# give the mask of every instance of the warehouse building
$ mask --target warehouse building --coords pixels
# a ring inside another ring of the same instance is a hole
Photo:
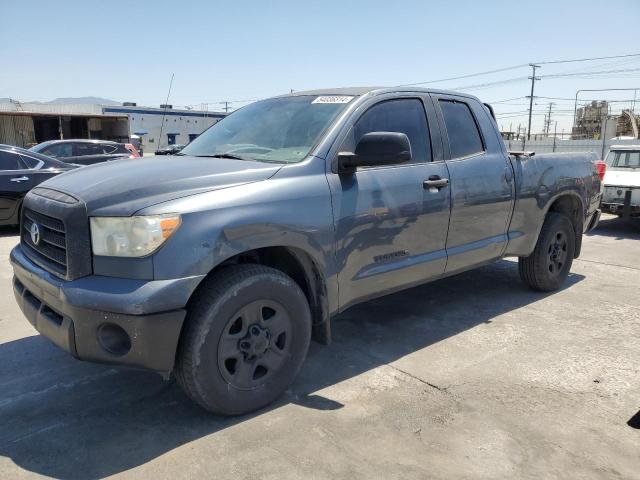
[[[103,106],[104,115],[127,115],[129,122],[129,134],[140,137],[144,151],[149,152],[168,145],[179,144],[187,144],[199,135],[203,131],[227,115],[221,112],[213,112],[198,110],[174,109],[170,104],[159,108],[145,107],[139,107],[134,103],[125,103],[121,106]]]
[[[145,152],[152,152],[159,148],[174,144],[187,144],[207,128],[214,124],[227,114],[221,112],[213,112],[197,110],[175,109],[170,105],[163,105],[159,108],[147,107],[139,107],[134,103],[125,103],[121,105],[77,104],[48,104],[8,101],[0,103],[0,143],[26,147],[49,140],[58,139],[87,138],[139,143]]]

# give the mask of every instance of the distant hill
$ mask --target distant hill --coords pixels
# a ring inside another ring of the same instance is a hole
[[[113,106],[117,105],[121,105],[121,103],[113,100],[99,97],[87,96],[85,97],[67,97],[57,98],[53,100],[44,102],[40,101],[24,101],[20,103],[46,104],[90,104],[109,105]],[[13,100],[8,97],[0,97],[0,103],[9,103]]]
[[[57,98],[53,100],[43,103],[50,104],[90,104],[113,105],[121,105],[121,102],[99,97],[88,96],[86,97],[69,97]]]

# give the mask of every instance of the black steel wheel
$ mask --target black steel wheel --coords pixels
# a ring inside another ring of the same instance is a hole
[[[245,264],[225,267],[206,280],[190,303],[179,345],[175,371],[177,381],[190,397],[209,411],[230,415],[246,413],[260,408],[274,401],[295,379],[307,354],[311,333],[311,317],[308,302],[300,287],[289,277],[280,271],[265,266]]]
[[[519,257],[519,273],[523,282],[533,289],[541,291],[553,291],[559,289],[566,279],[570,270],[574,256],[575,248],[575,232],[572,224],[568,217],[556,212],[550,212],[546,217],[533,253],[527,257]]]
[[[568,242],[567,237],[564,232],[561,230],[555,233],[550,240],[547,255],[547,268],[552,275],[558,275],[562,272],[567,261]]]
[[[218,365],[221,370],[221,374],[230,385],[240,390],[250,390],[258,387],[266,382],[281,369],[286,360],[290,356],[292,332],[293,325],[286,308],[277,302],[265,299],[252,302],[243,307],[230,318],[221,335],[218,347]]]

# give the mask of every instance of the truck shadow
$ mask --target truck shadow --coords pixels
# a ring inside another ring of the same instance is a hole
[[[101,478],[140,466],[186,443],[208,436],[291,403],[310,409],[331,410],[342,408],[342,404],[314,392],[391,362],[483,323],[490,323],[494,317],[541,300],[547,295],[530,291],[519,282],[516,262],[502,261],[496,264],[382,298],[354,307],[333,320],[333,345],[326,347],[314,344],[299,379],[277,403],[259,412],[235,418],[224,418],[208,414],[188,400],[174,383],[164,383],[156,374],[76,361],[39,336],[27,337],[0,345],[0,453],[27,471],[62,479]],[[571,273],[565,288],[569,288],[585,277]]]
[[[618,240],[623,239],[640,239],[640,219],[624,220],[616,216],[608,215],[607,216],[603,216],[597,228],[587,234],[589,236],[603,236],[612,237]]]
[[[5,237],[15,237],[15,236],[20,234],[19,229],[17,226],[0,226],[0,238]]]

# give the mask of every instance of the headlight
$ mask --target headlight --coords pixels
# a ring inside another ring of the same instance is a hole
[[[157,250],[177,229],[181,222],[180,216],[175,214],[162,215],[123,217],[90,217],[91,238],[93,254],[101,256],[132,257],[142,257],[150,254]]]

